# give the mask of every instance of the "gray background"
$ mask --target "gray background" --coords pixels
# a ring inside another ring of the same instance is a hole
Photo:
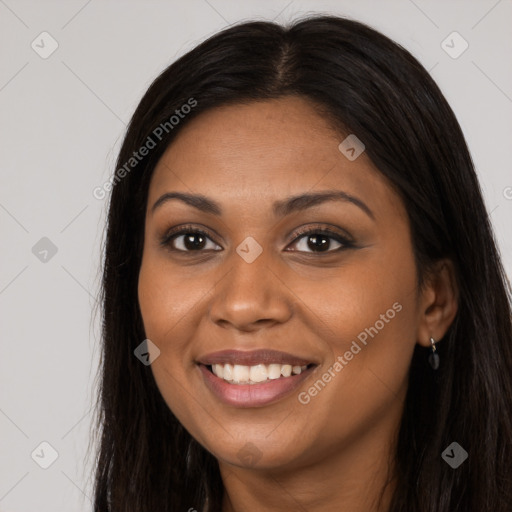
[[[446,1],[407,0],[393,1],[237,1],[233,0],[149,1],[32,1],[0,0],[0,121],[1,161],[0,216],[2,243],[0,273],[1,348],[0,373],[0,512],[51,512],[90,511],[92,459],[86,460],[99,354],[99,315],[93,313],[99,286],[99,271],[106,202],[93,197],[92,190],[109,179],[127,122],[142,95],[159,71],[206,37],[234,22],[254,18],[286,22],[310,12],[336,13],[366,22],[405,46],[425,65],[442,89],[462,125],[477,168],[508,276],[512,274],[512,240],[510,226],[512,206],[511,140],[512,128],[512,39],[510,28],[512,2],[508,0]],[[33,40],[39,52],[51,49],[49,36],[39,36],[45,30],[59,44],[56,51],[44,60],[31,46]],[[447,38],[455,30],[470,46],[457,58],[452,58],[445,49],[457,54],[465,44],[458,36]],[[47,441],[59,456],[46,470],[39,466],[52,462],[52,449],[40,443]],[[58,251],[53,254],[42,237],[48,238]]]

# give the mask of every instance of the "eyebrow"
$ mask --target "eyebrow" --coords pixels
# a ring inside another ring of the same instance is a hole
[[[375,217],[371,209],[360,199],[352,195],[340,190],[328,190],[318,192],[299,194],[273,203],[273,212],[275,216],[285,216],[298,211],[313,207],[328,201],[343,201],[353,204],[358,207],[368,215],[371,219],[375,220]],[[152,214],[158,208],[168,201],[175,199],[179,200],[203,212],[218,216],[222,216],[222,207],[215,201],[200,194],[191,194],[179,192],[169,192],[162,195],[154,204],[151,209]]]

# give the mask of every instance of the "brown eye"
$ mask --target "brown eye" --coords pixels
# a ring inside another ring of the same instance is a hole
[[[305,246],[310,249],[314,252],[328,252],[331,248],[333,238],[329,236],[321,234],[312,234],[310,235],[306,235],[301,237],[301,239],[305,239]],[[341,244],[335,240],[334,243],[337,243],[340,248]],[[299,240],[299,245],[304,240]],[[305,250],[299,248],[299,250]],[[334,247],[335,250],[338,247]]]
[[[169,233],[162,239],[161,244],[172,250],[183,252],[200,252],[204,250],[218,250],[221,248],[211,240],[210,236],[205,232],[196,228],[189,228],[185,227],[178,230],[175,230]]]
[[[296,246],[298,252],[323,253],[333,252],[354,246],[352,241],[336,232],[329,229],[309,228],[297,234],[299,235],[292,244]]]

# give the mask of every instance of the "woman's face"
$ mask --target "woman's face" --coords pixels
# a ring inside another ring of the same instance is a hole
[[[151,366],[158,388],[169,407],[189,433],[224,464],[256,468],[280,468],[306,466],[362,444],[380,446],[398,429],[413,349],[418,339],[419,310],[416,272],[407,215],[402,202],[368,158],[350,138],[340,150],[339,146],[347,136],[336,133],[305,99],[290,97],[218,108],[202,114],[183,128],[156,167],[149,189],[143,257],[139,279],[139,299],[146,335],[161,351]],[[189,200],[162,196],[173,193],[186,194]]]

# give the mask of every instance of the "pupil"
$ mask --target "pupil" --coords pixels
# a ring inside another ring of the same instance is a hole
[[[328,238],[324,235],[310,235],[308,238],[308,243],[309,247],[316,250],[317,249],[321,249],[321,251],[320,252],[328,248],[329,242]],[[315,240],[314,241],[311,245],[310,242],[311,240]]]
[[[189,250],[191,250],[201,248],[204,243],[204,237],[200,234],[196,234],[192,233],[185,236],[184,241],[185,247]],[[195,237],[196,241],[194,243],[194,239]]]

